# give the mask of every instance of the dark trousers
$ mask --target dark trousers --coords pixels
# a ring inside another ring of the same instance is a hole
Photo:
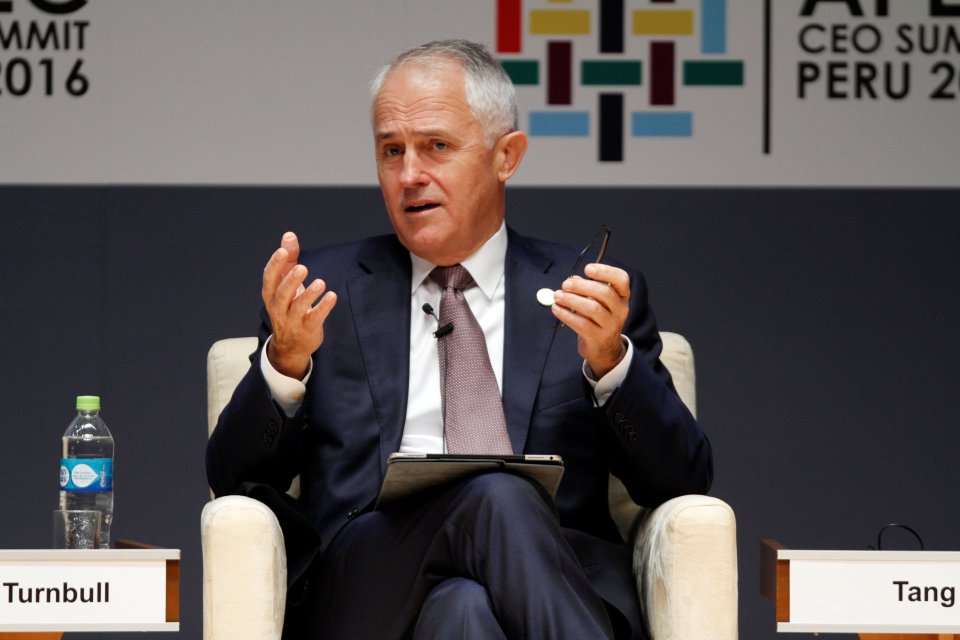
[[[550,500],[537,484],[507,473],[489,473],[397,502],[382,509],[361,515],[343,528],[311,570],[304,603],[290,611],[309,638],[364,640],[448,638],[589,639],[641,637],[636,598],[630,576],[630,556],[626,548],[561,528]],[[614,549],[618,586],[627,590],[614,609],[599,596],[587,574],[602,567],[586,565],[578,555],[580,548],[601,549],[602,563],[609,559],[608,546]]]

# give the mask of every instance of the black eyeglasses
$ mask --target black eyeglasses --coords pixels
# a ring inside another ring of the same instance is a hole
[[[578,256],[570,272],[570,275],[577,275],[581,265],[586,255],[590,252],[592,248],[599,246],[596,258],[591,262],[600,263],[603,259],[607,249],[611,233],[611,229],[604,224],[597,234],[583,249]]]
[[[577,275],[581,265],[585,257],[594,248],[599,247],[595,259],[591,262],[600,263],[603,259],[607,249],[611,233],[611,229],[604,224],[598,233],[583,249],[579,254],[570,272],[570,276]],[[542,304],[549,306],[552,302],[553,291],[546,289],[547,295],[546,301],[540,300]],[[556,330],[563,329],[566,325],[557,320],[556,326]],[[538,292],[538,300],[540,296]]]

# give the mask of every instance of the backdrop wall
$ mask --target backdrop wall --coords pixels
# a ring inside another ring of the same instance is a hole
[[[374,72],[401,50],[438,38],[462,37],[485,43],[505,65],[518,87],[521,127],[535,139],[514,184],[617,186],[958,186],[954,160],[960,132],[955,123],[960,95],[960,4],[955,0],[655,0],[490,0],[483,2],[348,0],[231,1],[227,0],[4,0],[0,10],[0,183],[373,185],[376,178],[370,158],[368,86]],[[49,5],[73,10],[50,14]]]

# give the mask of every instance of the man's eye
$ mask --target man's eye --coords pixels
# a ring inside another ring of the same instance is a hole
[[[434,143],[434,148],[438,150],[443,150],[447,148],[448,147],[447,143],[441,141],[437,141],[435,142]]]
[[[388,157],[395,157],[400,155],[400,149],[397,147],[387,147],[384,151],[384,155]]]

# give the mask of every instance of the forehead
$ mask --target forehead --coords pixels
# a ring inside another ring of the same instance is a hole
[[[387,75],[373,104],[373,124],[375,137],[381,138],[398,134],[403,130],[418,131],[425,128],[447,128],[462,129],[480,125],[466,99],[464,74],[461,68],[453,62],[432,64],[414,63],[402,63]]]

